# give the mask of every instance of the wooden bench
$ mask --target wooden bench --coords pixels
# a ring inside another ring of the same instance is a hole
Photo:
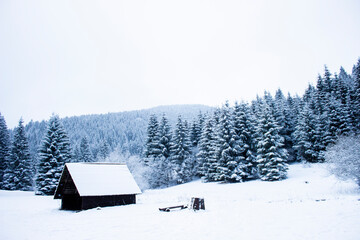
[[[175,206],[163,208],[159,208],[160,211],[169,212],[170,212],[171,209],[175,209],[179,208],[179,210],[182,210],[187,208],[187,206],[185,205],[177,205],[179,206]]]

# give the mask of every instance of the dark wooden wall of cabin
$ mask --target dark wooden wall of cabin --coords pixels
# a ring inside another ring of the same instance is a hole
[[[135,204],[136,202],[136,196],[137,195],[134,194],[130,195],[124,195],[104,196],[87,196],[81,197],[82,201],[82,205],[81,209],[83,210],[98,207],[115,206],[120,205]]]
[[[62,202],[61,209],[66,210],[81,210],[82,206],[82,200],[80,196],[78,195],[63,195],[62,198]]]

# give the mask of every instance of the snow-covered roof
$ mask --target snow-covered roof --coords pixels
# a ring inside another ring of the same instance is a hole
[[[80,196],[93,196],[116,195],[136,194],[140,194],[141,191],[134,179],[128,168],[125,164],[103,163],[66,163],[66,166],[76,187]]]

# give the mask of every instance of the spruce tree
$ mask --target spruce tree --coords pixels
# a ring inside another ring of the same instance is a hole
[[[159,124],[156,115],[151,115],[150,117],[148,126],[147,131],[147,138],[145,148],[145,152],[144,154],[146,158],[154,158],[158,157],[161,153],[162,149],[160,148],[159,129]]]
[[[324,79],[323,77],[324,81],[324,89],[323,89],[326,93],[330,94],[334,89],[333,86],[333,82],[331,76],[332,75],[328,69],[326,65],[324,67]]]
[[[193,122],[191,126],[190,137],[191,142],[194,147],[198,146],[199,140],[200,142],[202,128],[204,123],[204,119],[202,113],[200,112],[198,116],[198,119],[194,121]]]
[[[215,154],[216,150],[214,145],[215,137],[215,133],[213,120],[210,116],[205,122],[200,138],[199,145],[199,151],[197,155],[197,160],[199,164],[198,173],[199,176],[204,176],[205,181],[213,181],[214,179],[214,175],[216,171],[216,167],[212,172],[211,167],[211,166],[215,161],[216,163]]]
[[[109,158],[110,152],[110,146],[106,140],[104,139],[103,139],[100,144],[100,148],[98,154],[98,161],[104,161],[108,156]]]
[[[205,122],[205,118],[206,116],[200,111],[198,115],[198,119],[199,133],[199,138],[201,137],[200,134],[201,136],[202,129],[204,126]]]
[[[274,116],[276,121],[279,125],[280,126],[279,133],[284,139],[284,147],[287,151],[289,155],[287,159],[293,161],[295,157],[294,157],[293,153],[294,151],[292,147],[293,145],[293,140],[292,135],[294,131],[294,118],[292,118],[291,113],[292,115],[291,110],[289,105],[281,90],[279,89],[278,89],[275,96],[274,107]],[[290,153],[292,154],[290,157]]]
[[[218,144],[219,148],[217,149],[219,158],[217,163],[219,163],[216,174],[215,179],[217,181],[237,182],[242,179],[241,175],[242,173],[238,171],[237,167],[239,163],[239,154],[236,147],[236,138],[234,130],[232,115],[231,109],[227,101],[222,109],[220,117],[218,133]]]
[[[353,85],[353,89],[351,93],[352,97],[352,108],[356,121],[355,127],[356,127],[358,132],[360,132],[360,120],[359,122],[360,116],[360,57],[357,63],[354,67],[353,72],[353,80],[354,84]]]
[[[250,109],[248,105],[244,103],[239,104],[235,102],[234,113],[234,131],[236,143],[235,144],[237,150],[239,161],[237,168],[237,174],[241,177],[240,181],[247,180],[255,177],[256,171],[256,158],[255,141],[254,137],[255,131],[254,121],[250,112]]]
[[[164,113],[163,115],[159,126],[158,135],[160,151],[161,156],[162,156],[167,159],[168,158],[170,157],[171,139],[171,129],[167,118]]]
[[[298,116],[300,111],[302,102],[300,97],[298,96],[293,97],[288,94],[287,101],[287,110],[285,110],[288,122],[287,121],[288,125],[287,139],[285,139],[285,148],[288,152],[289,156],[288,157],[288,162],[293,162],[297,160],[296,155],[296,151],[294,147],[295,143],[294,133],[296,129]]]
[[[353,132],[353,128],[352,123],[350,110],[348,109],[346,104],[342,104],[340,100],[336,100],[336,99],[332,97],[329,104],[329,131],[331,138],[331,144],[334,144],[339,136],[342,135],[348,135]]]
[[[6,122],[4,118],[0,112],[0,189],[4,189],[3,182],[3,177],[8,164],[10,152],[10,139],[9,132],[7,128]]]
[[[81,140],[78,155],[79,159],[77,160],[80,162],[93,162],[93,157],[90,151],[90,148],[89,143],[86,137],[83,137]]]
[[[294,147],[296,151],[298,161],[313,162],[311,163],[322,161],[320,153],[323,149],[323,145],[321,143],[319,134],[319,130],[317,124],[317,117],[310,108],[307,103],[303,108],[299,116],[298,124],[294,133],[295,143]]]
[[[32,164],[30,155],[28,142],[23,124],[23,120],[21,118],[18,125],[14,131],[14,137],[11,149],[10,159],[4,176],[4,180],[5,188],[11,190],[26,190],[24,191],[32,190],[33,181],[33,177]]]
[[[350,88],[348,84],[350,76],[348,76],[348,75],[342,67],[341,66],[339,76],[334,79],[334,87],[333,96],[343,104],[346,104],[347,98],[350,94]]]
[[[316,88],[315,101],[316,106],[315,107],[315,114],[320,115],[318,116],[323,115],[325,119],[327,116],[327,110],[329,99],[329,95],[328,90],[323,78],[319,74]]]
[[[179,116],[178,119],[172,140],[171,151],[171,161],[172,167],[174,174],[174,180],[178,183],[183,183],[191,180],[192,177],[191,172],[191,167],[193,164],[190,159],[191,151],[191,144],[185,121],[183,121],[181,116]]]
[[[39,151],[39,162],[37,168],[36,184],[37,192],[44,195],[52,195],[55,191],[65,163],[69,162],[71,160],[69,140],[65,131],[62,125],[58,116],[54,115],[50,119],[48,123],[48,127],[45,135],[41,144]]]
[[[159,145],[160,153],[151,159],[152,176],[150,178],[150,182],[151,186],[155,188],[167,186],[171,183],[171,165],[169,160],[171,147],[171,128],[164,113],[160,122],[158,131]]]
[[[257,153],[258,173],[261,180],[270,181],[280,180],[286,178],[287,172],[288,167],[286,162],[287,160],[287,155],[286,151],[283,147],[283,138],[279,134],[279,127],[272,115],[271,110],[267,103],[263,103],[263,110],[258,121],[257,134],[258,137],[257,142]]]
[[[310,110],[316,111],[317,107],[317,102],[316,104],[317,97],[317,93],[316,89],[313,85],[309,84],[307,89],[306,89],[304,94],[302,98],[302,100],[299,105],[302,105],[304,103],[308,104],[308,106],[312,109]]]
[[[319,149],[319,151],[325,151],[326,147],[331,144],[333,144],[335,140],[330,131],[330,121],[328,113],[328,110],[322,114],[318,115],[316,115],[316,119],[317,123],[316,122],[317,128],[316,138],[318,143]],[[327,105],[327,109],[328,107],[330,105]]]
[[[192,144],[193,147],[194,145],[194,147],[198,145],[200,133],[200,129],[199,126],[196,121],[193,121],[192,126],[191,124],[190,136],[190,140]]]

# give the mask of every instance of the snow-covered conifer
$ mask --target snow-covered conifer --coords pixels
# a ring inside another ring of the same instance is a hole
[[[4,183],[5,189],[14,190],[31,190],[33,183],[33,177],[31,157],[30,156],[28,143],[22,119],[21,118],[18,125],[14,131],[14,137],[12,145],[11,150],[10,158],[4,176]]]
[[[158,134],[159,134],[158,139],[159,137],[159,142],[160,146],[161,154],[164,158],[169,158],[170,154],[171,140],[171,129],[165,114],[163,114],[159,127]]]
[[[181,116],[179,116],[178,119],[172,140],[171,151],[171,162],[175,181],[179,183],[183,183],[189,180],[193,176],[188,176],[189,172],[187,170],[190,164],[194,164],[188,161],[191,155],[191,144],[187,127],[185,121],[183,121]]]
[[[62,125],[58,116],[54,114],[50,119],[48,123],[48,127],[40,148],[39,151],[39,162],[37,167],[36,186],[38,193],[46,195],[52,195],[55,191],[65,163],[71,161],[70,154],[70,147],[69,140],[65,131]]]
[[[99,149],[97,159],[98,157],[98,161],[106,161],[104,160],[110,156],[111,149],[110,151],[110,146],[106,140],[104,138],[100,143],[100,147]]]
[[[89,143],[86,137],[83,137],[81,140],[80,144],[79,151],[78,155],[79,159],[76,159],[80,162],[93,162],[93,157],[90,151],[90,148]]]
[[[245,103],[240,103],[242,104],[235,103],[234,112],[234,132],[236,141],[235,146],[238,157],[237,175],[241,178],[240,181],[247,180],[255,177],[256,169],[256,156],[255,141],[254,137],[255,131],[254,121],[250,112],[249,106]]]
[[[353,132],[352,120],[351,119],[350,113],[350,109],[348,109],[346,104],[342,104],[340,100],[336,100],[333,96],[329,103],[329,111],[328,115],[329,119],[329,131],[331,138],[331,142],[329,143],[335,143],[337,139],[340,135],[348,135]]]
[[[198,175],[200,176],[204,176],[205,180],[209,181],[213,180],[213,176],[209,176],[215,172],[216,172],[216,168],[212,173],[210,170],[210,166],[212,162],[216,161],[215,157],[215,153],[216,149],[215,150],[214,144],[215,136],[213,119],[210,116],[205,122],[200,138],[199,145],[199,151],[197,155],[197,159],[199,166],[198,171]]]
[[[197,119],[193,121],[192,125],[191,126],[190,135],[190,139],[193,147],[194,146],[198,146],[199,140],[200,142],[202,127],[203,129],[204,119],[203,114],[200,112]]]
[[[3,176],[8,164],[10,151],[10,139],[9,132],[7,128],[6,122],[4,118],[0,112],[0,189],[3,189]]]
[[[323,149],[323,145],[321,144],[317,122],[317,117],[310,108],[307,103],[306,104],[300,114],[299,117],[295,132],[294,131],[295,143],[294,147],[297,154],[297,159],[300,161],[313,162],[317,162],[322,161],[320,153]]]
[[[324,86],[323,84],[324,89],[323,90],[327,93],[329,94],[334,90],[333,83],[332,75],[328,69],[326,65],[324,67]]]
[[[145,148],[145,154],[144,154],[146,158],[153,158],[158,157],[161,153],[160,145],[159,132],[159,124],[156,115],[151,115],[150,117],[148,126],[147,131],[147,138]]]
[[[295,121],[294,123],[295,118],[292,115],[292,111],[289,105],[287,100],[284,96],[281,90],[282,89],[278,89],[275,96],[274,107],[274,117],[279,126],[280,126],[279,133],[284,139],[284,148],[287,150],[288,154],[288,160],[292,161],[295,159],[294,152],[293,147],[292,149],[293,144],[293,140],[292,135],[294,131],[295,125]]]
[[[279,134],[279,127],[271,113],[271,110],[267,103],[263,103],[263,111],[258,120],[257,133],[258,138],[257,141],[257,155],[258,171],[259,177],[263,180],[267,181],[271,181],[278,180],[286,178],[288,168],[286,163],[287,159],[287,155],[286,151],[283,147],[283,138]]]
[[[318,78],[316,87],[315,100],[315,114],[319,115],[317,116],[323,115],[326,119],[327,110],[329,99],[329,93],[326,85],[325,84],[323,77],[319,75]]]
[[[159,144],[160,154],[154,155],[148,160],[148,164],[151,168],[149,182],[152,188],[155,188],[167,186],[172,183],[171,174],[171,166],[169,158],[170,157],[171,141],[171,131],[170,126],[166,117],[164,113],[159,125],[158,134]]]
[[[190,133],[190,140],[192,144],[192,146],[197,146],[200,138],[201,130],[199,124],[195,121],[194,120],[191,126]]]
[[[360,116],[360,57],[357,63],[354,67],[353,72],[353,81],[354,81],[353,85],[353,89],[351,93],[352,103],[352,110],[353,110],[356,121],[356,127],[358,132],[360,132],[360,120],[359,122]]]
[[[216,181],[221,181],[234,182],[241,181],[242,177],[241,176],[242,172],[238,172],[239,156],[236,147],[236,138],[233,124],[232,111],[230,107],[228,102],[226,102],[222,109],[219,122],[218,131],[218,139],[217,137],[218,145],[217,154],[219,157],[218,162],[218,166],[215,178]]]

